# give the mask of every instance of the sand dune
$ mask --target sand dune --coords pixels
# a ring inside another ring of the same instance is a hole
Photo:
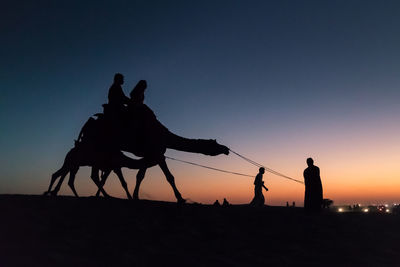
[[[399,266],[400,260],[398,249],[400,238],[400,216],[388,214],[349,214],[325,213],[318,216],[304,214],[302,208],[268,207],[257,209],[241,206],[232,206],[225,208],[193,204],[178,206],[174,203],[150,201],[133,202],[129,200],[62,197],[55,198],[25,195],[0,195],[1,218],[0,223],[0,266],[179,266],[281,266],[292,265],[331,266]]]

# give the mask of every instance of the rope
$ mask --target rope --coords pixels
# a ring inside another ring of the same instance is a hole
[[[229,149],[231,152],[248,162],[260,168],[262,167],[267,171],[271,173],[286,179],[302,184],[304,184],[304,182],[285,175],[278,172],[261,164],[254,161],[230,149]],[[250,175],[236,172],[229,171],[208,166],[195,163],[171,157],[165,156],[165,158],[176,161],[196,166],[221,172],[248,177],[254,177],[254,175]]]
[[[301,184],[304,184],[304,182],[293,178],[280,173],[274,170],[256,162],[234,151],[230,149],[229,149],[230,151],[241,158],[258,167],[262,167],[267,171],[271,173],[284,178],[287,179],[294,181]]]
[[[258,167],[263,167],[262,164],[260,164],[242,155],[241,155],[238,153],[230,149],[229,149],[230,151],[246,161],[247,161],[252,164]]]
[[[192,165],[201,167],[217,171],[231,174],[243,176],[250,177],[254,177],[254,175],[250,175],[234,172],[229,171],[215,168],[213,167],[203,165],[192,162],[182,160],[166,156],[164,157],[169,159],[185,163]]]

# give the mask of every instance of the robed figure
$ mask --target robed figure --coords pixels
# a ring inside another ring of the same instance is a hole
[[[305,186],[305,191],[304,208],[308,211],[320,211],[321,209],[323,197],[322,182],[321,184],[320,172],[319,167],[315,166],[312,157],[307,159],[308,168],[305,169],[303,174],[304,178]]]
[[[264,206],[265,200],[262,190],[264,188],[265,188],[265,190],[269,190],[264,186],[263,175],[265,173],[265,169],[261,167],[259,170],[259,172],[256,176],[254,182],[254,197],[250,204],[251,206],[260,207]]]

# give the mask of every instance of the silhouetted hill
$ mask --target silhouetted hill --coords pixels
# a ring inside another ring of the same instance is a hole
[[[318,216],[304,214],[302,208],[268,207],[256,209],[245,206],[215,207],[207,205],[190,204],[182,206],[173,203],[153,201],[144,201],[136,202],[119,199],[110,199],[62,197],[53,198],[49,197],[22,195],[0,195],[0,266],[211,266],[285,266],[289,265],[334,266],[399,266],[400,216],[373,214],[347,214],[325,213]]]

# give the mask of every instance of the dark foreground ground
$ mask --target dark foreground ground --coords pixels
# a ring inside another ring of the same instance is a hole
[[[304,214],[301,208],[268,207],[259,209],[250,208],[245,206],[233,206],[225,208],[191,204],[178,207],[175,203],[148,201],[133,202],[128,200],[61,197],[55,198],[38,196],[16,195],[0,195],[0,266],[211,266],[396,266],[400,266],[400,216],[388,214],[351,214],[325,213],[318,216]]]

